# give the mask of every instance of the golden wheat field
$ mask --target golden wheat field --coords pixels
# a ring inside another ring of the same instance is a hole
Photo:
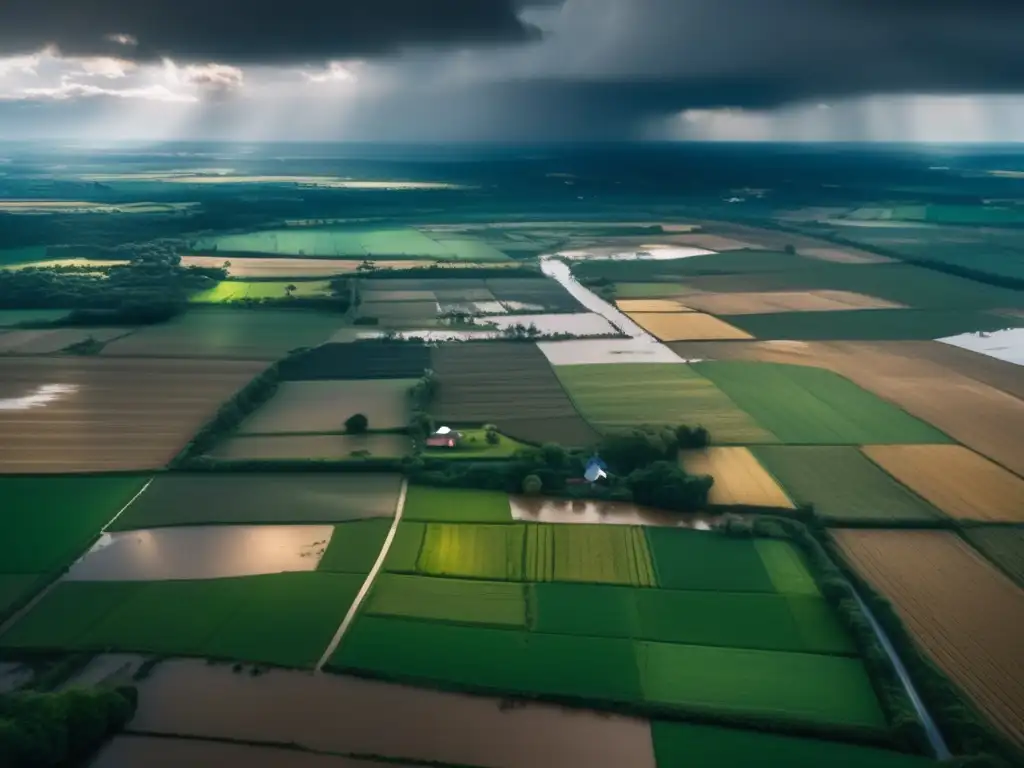
[[[1024,522],[1024,481],[993,462],[960,445],[881,445],[877,446],[865,446],[861,449],[868,457],[896,479],[951,517],[994,522]]]
[[[847,530],[833,532],[847,560],[885,597],[891,601],[916,640],[990,720],[1018,744],[1024,745],[1024,666],[1021,662],[1021,639],[1024,635],[1024,592],[954,533],[936,531]]]
[[[859,293],[837,290],[810,290],[805,291],[751,292],[711,294],[698,293],[686,299],[693,309],[714,314],[729,315],[759,314],[779,312],[807,312],[870,309],[887,309],[902,308],[902,305]]]
[[[713,316],[696,312],[665,313],[661,312],[642,312],[629,314],[630,319],[662,341],[745,339],[753,339],[751,335]]]
[[[357,259],[272,258],[209,256],[182,256],[181,265],[185,267],[220,267],[229,262],[228,273],[234,277],[264,278],[269,277],[325,277],[333,275],[355,272],[363,262]],[[378,269],[400,269],[416,267],[429,266],[436,262],[421,260],[373,260],[372,265]]]
[[[745,447],[712,447],[707,449],[682,452],[680,457],[684,470],[690,474],[709,475],[715,479],[708,498],[709,504],[722,505],[742,505],[784,508],[793,509],[794,505],[774,479],[760,464],[751,452]]]
[[[679,302],[671,299],[624,299],[616,302],[617,308],[623,312],[652,313],[662,312],[667,313],[688,312],[693,311],[690,307],[686,306]]]

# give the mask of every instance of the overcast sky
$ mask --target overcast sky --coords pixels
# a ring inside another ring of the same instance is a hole
[[[558,140],[631,139],[1004,141],[1024,139],[1024,0],[287,0],[0,0],[0,138],[311,140]]]

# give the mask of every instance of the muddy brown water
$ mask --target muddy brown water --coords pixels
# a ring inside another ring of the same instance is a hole
[[[232,525],[161,528],[103,534],[98,542],[72,566],[64,578],[71,581],[138,581],[221,578],[287,572],[315,570],[335,530],[331,525],[277,525],[255,526]]]
[[[173,660],[160,664],[147,679],[139,682],[139,709],[128,729],[140,732],[261,742],[294,743],[319,752],[388,756],[401,759],[505,768],[565,768],[576,765],[591,768],[655,768],[649,723],[645,720],[532,703],[503,708],[499,699],[427,690],[350,677],[273,669],[259,676],[233,672],[229,665],[210,665],[198,660]]]
[[[706,515],[673,513],[641,507],[632,503],[541,498],[521,496],[510,496],[512,518],[520,521],[550,523],[607,524],[691,528],[699,530],[710,530],[714,519]]]

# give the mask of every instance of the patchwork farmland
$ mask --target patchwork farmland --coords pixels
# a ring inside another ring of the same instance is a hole
[[[891,601],[918,644],[967,694],[973,703],[1016,744],[1024,744],[1024,671],[1021,666],[1019,640],[1024,623],[1024,593],[1013,582],[953,533],[938,531],[845,531],[834,533],[844,556],[872,586]]]
[[[494,423],[505,435],[531,443],[555,442],[572,446],[589,446],[596,438],[596,433],[590,429],[577,412],[545,357],[535,345],[515,342],[471,342],[436,347],[431,350],[430,366],[438,376],[438,391],[432,410],[438,421],[469,425]]]
[[[56,357],[0,358],[0,400],[6,405],[0,412],[0,471],[46,473],[153,469],[165,466],[225,401],[266,367],[259,362],[199,360],[109,359],[102,357]]]
[[[824,723],[871,730],[881,726],[881,712],[850,639],[818,592],[798,553],[787,542],[730,538],[719,534],[664,528],[648,529],[620,526],[506,524],[445,524],[402,522],[385,566],[386,571],[331,661],[331,669],[446,688],[505,692],[699,712],[713,718],[733,710],[755,718],[773,716],[792,723]],[[843,689],[842,703],[826,693],[829,686]]]
[[[921,446],[917,445],[887,446],[870,445],[863,449],[866,456],[898,480],[951,517],[996,522],[1024,522],[1024,480],[981,456],[961,446]]]
[[[689,365],[637,364],[560,365],[555,368],[558,378],[583,416],[599,430],[608,430],[646,424],[677,424],[694,422],[708,429],[716,443],[760,443],[775,442],[776,438],[758,424],[714,384]]]
[[[945,443],[950,439],[936,429],[883,401],[844,378],[827,371],[808,367],[723,361],[698,363],[693,366],[698,373],[708,378],[729,397],[784,443],[794,444]]]
[[[757,446],[753,453],[798,504],[813,504],[817,515],[830,521],[849,522],[871,522],[883,525],[888,522],[936,521],[942,518],[941,512],[880,468],[854,446]]]

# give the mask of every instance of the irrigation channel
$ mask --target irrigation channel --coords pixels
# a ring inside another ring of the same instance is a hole
[[[556,280],[575,298],[589,310],[602,316],[636,343],[638,353],[651,352],[658,347],[664,348],[660,342],[629,319],[626,315],[581,284],[574,278],[568,265],[552,256],[543,256],[541,262],[542,272]],[[850,585],[857,602],[890,660],[924,728],[936,758],[940,760],[951,759],[951,754],[945,741],[934,720],[928,712],[905,667],[889,638],[855,588]]]

